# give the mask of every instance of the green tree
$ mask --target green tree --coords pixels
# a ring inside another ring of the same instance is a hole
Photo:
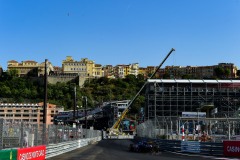
[[[17,77],[19,73],[18,70],[14,69],[10,69],[11,70],[7,70],[9,71],[7,72],[9,77]]]
[[[231,74],[231,72],[229,68],[226,68],[224,71],[224,75],[227,79]]]
[[[225,71],[224,73],[224,68],[222,67],[218,67],[214,69],[214,70],[216,77],[221,79],[224,75]]]

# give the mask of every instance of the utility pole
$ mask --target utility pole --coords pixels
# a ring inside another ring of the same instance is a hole
[[[48,61],[49,60],[45,59],[45,69],[44,84],[44,98],[43,113],[43,130],[42,143],[45,144],[46,144],[46,128],[47,112],[47,77],[48,79],[47,72],[47,65]]]
[[[154,135],[155,137],[153,138],[156,138],[156,131],[157,127],[156,123],[157,119],[156,110],[157,107],[155,106],[157,105],[156,98],[156,93],[157,95],[156,90],[157,92],[156,87],[156,81],[154,84],[154,117],[155,117],[154,121],[155,119],[154,123],[154,127],[155,127],[154,131]],[[160,127],[159,125],[159,129],[160,131]]]
[[[85,100],[85,105],[83,102],[85,109],[85,127],[87,130],[87,97],[86,96],[82,96],[82,99]]]
[[[76,84],[74,84],[74,105],[73,118],[74,123],[76,119],[75,111],[76,113]]]

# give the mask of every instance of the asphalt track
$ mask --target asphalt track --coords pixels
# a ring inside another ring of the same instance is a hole
[[[213,159],[220,159],[222,158],[210,157],[205,157],[197,155],[189,155],[185,154],[185,155],[166,152],[156,153],[158,154],[148,153],[140,153],[130,152],[128,149],[129,144],[133,142],[126,140],[102,140],[102,141],[92,144],[61,155],[54,157],[48,159],[53,160],[160,160],[158,159],[165,160],[188,160],[192,159],[196,160]]]

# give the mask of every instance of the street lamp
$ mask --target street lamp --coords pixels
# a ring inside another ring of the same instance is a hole
[[[76,115],[77,119],[78,121],[79,116],[78,109],[79,111],[79,106],[78,105],[76,106],[77,110],[77,117]]]
[[[199,112],[200,108],[197,108],[197,123],[198,137],[198,141],[199,139],[199,132],[200,128],[199,119]]]
[[[82,99],[85,99],[85,105],[83,102],[83,104],[85,108],[85,127],[87,130],[87,96],[82,96]]]
[[[228,126],[228,140],[232,139],[231,138],[230,131],[230,125],[228,117],[224,112],[224,114],[227,120]]]

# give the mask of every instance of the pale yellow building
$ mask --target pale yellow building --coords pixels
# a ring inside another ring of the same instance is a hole
[[[132,63],[134,64],[130,64],[129,67],[129,73],[127,74],[131,74],[137,76],[139,73],[139,64],[137,63]]]
[[[148,75],[147,68],[143,67],[139,67],[139,71],[138,69],[139,74],[143,75],[145,79],[149,76]]]
[[[93,75],[94,61],[90,60],[86,59],[88,58],[83,58],[79,61],[75,61],[71,56],[67,56],[65,60],[62,61],[62,69],[64,74],[67,73],[76,73],[81,77],[87,78],[92,77],[93,77]]]
[[[7,68],[8,71],[12,70],[16,70],[17,71],[17,75],[20,77],[27,76],[25,75],[29,74],[37,76],[40,76],[45,74],[45,62],[39,64],[38,62],[31,60],[23,61],[20,63],[14,60],[10,60],[12,61],[8,61]],[[51,63],[49,61],[47,65],[48,66],[47,71],[48,75],[50,71],[53,71],[53,67]]]
[[[94,78],[98,78],[103,77],[104,74],[103,71],[104,73],[102,65],[100,64],[95,64],[93,70],[93,76]]]

